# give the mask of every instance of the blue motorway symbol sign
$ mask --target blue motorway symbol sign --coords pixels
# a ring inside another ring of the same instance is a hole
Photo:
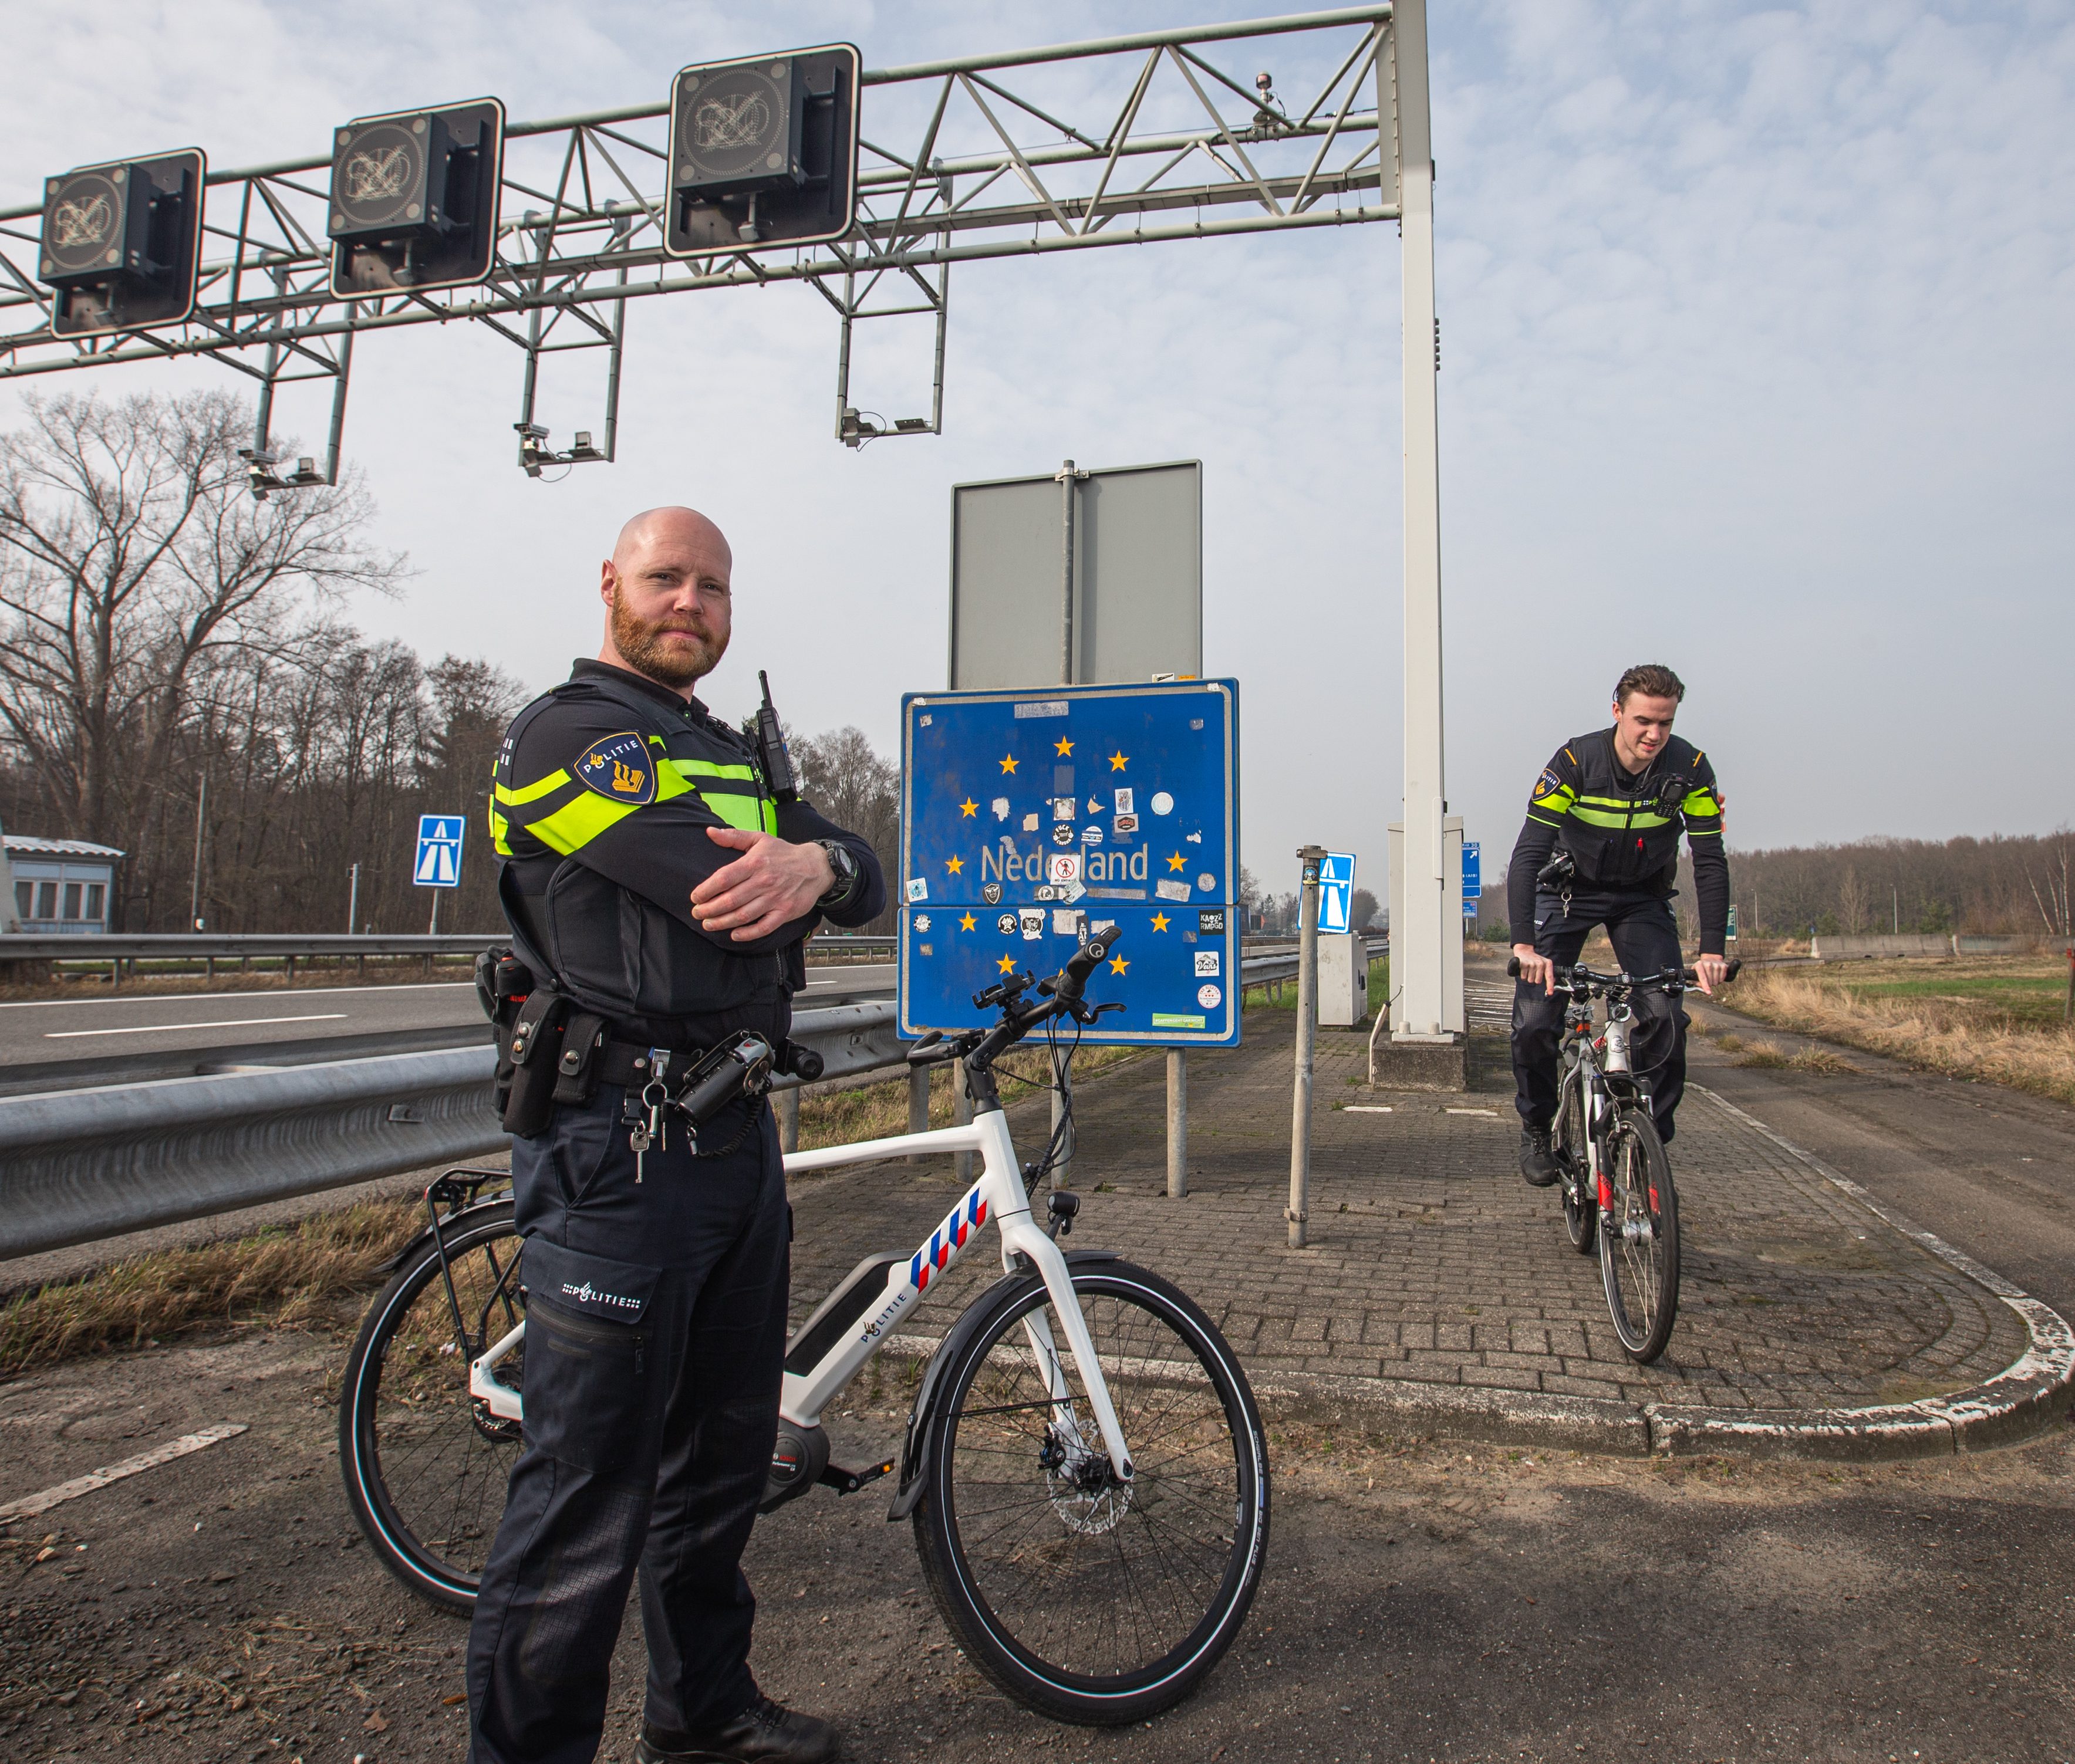
[[[1219,680],[903,696],[899,1032],[905,1037],[992,1022],[970,1000],[1010,973],[1055,973],[1091,931],[1114,924],[1122,934],[1116,952],[1088,981],[1089,999],[1124,1005],[1084,1034],[1089,1044],[1235,1045],[1240,1039],[1237,683]]]
[[[1473,916],[1479,911],[1481,901],[1481,844],[1476,841],[1465,841],[1462,849],[1462,904],[1464,915]]]
[[[420,816],[413,871],[415,886],[457,887],[459,882],[465,824],[461,816],[428,815]]]
[[[1319,874],[1319,931],[1322,933],[1345,933],[1352,931],[1351,917],[1356,860],[1355,854],[1329,853],[1322,862]]]

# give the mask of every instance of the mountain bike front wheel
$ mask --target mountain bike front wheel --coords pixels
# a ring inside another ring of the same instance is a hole
[[[1668,1159],[1653,1122],[1642,1109],[1624,1109],[1606,1138],[1604,1195],[1609,1201],[1609,1216],[1600,1221],[1600,1258],[1605,1295],[1616,1332],[1630,1359],[1650,1365],[1661,1355],[1672,1332],[1679,1297],[1680,1262],[1677,1199]]]
[[[1267,1454],[1257,1407],[1236,1358],[1204,1313],[1170,1283],[1126,1262],[1076,1266],[1071,1282],[1133,1460],[1129,1481],[1115,1477],[1046,1287],[1035,1275],[1006,1290],[944,1374],[944,1393],[930,1421],[926,1493],[913,1518],[925,1575],[939,1609],[973,1665],[1011,1697],[1048,1717],[1092,1726],[1142,1720],[1182,1699],[1209,1673],[1236,1637],[1258,1587],[1270,1514]]]
[[[357,1522],[385,1567],[409,1590],[445,1609],[465,1614],[472,1610],[479,1577],[504,1509],[508,1476],[520,1446],[520,1425],[479,1411],[469,1391],[470,1362],[524,1320],[518,1283],[520,1246],[509,1200],[472,1208],[451,1222],[444,1241],[454,1288],[451,1304],[437,1248],[429,1240],[416,1245],[366,1317],[347,1363],[339,1411],[339,1453],[346,1490]],[[519,1385],[523,1346],[501,1360],[496,1369],[504,1383]],[[465,1339],[457,1336],[457,1308]]]

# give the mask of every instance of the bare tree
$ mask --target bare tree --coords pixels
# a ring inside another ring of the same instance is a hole
[[[216,659],[237,651],[248,661],[309,659],[311,602],[359,588],[393,593],[406,572],[404,558],[375,549],[363,535],[374,508],[357,474],[338,486],[253,502],[235,447],[251,427],[249,414],[227,395],[202,391],[174,398],[28,399],[28,425],[0,438],[0,727],[35,775],[65,833],[129,847],[164,806],[159,791],[196,704],[198,679]]]
[[[1843,871],[1838,890],[1838,914],[1845,933],[1857,934],[1864,928],[1869,907],[1867,892],[1854,867],[1848,865]]]

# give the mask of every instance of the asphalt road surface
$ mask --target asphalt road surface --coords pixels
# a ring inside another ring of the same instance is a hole
[[[181,1076],[229,1065],[354,1057],[462,1044],[483,1039],[487,1031],[472,983],[442,982],[184,994],[121,994],[101,999],[0,1002],[0,1093]],[[893,964],[860,964],[810,968],[801,1008],[843,1000],[890,997],[896,981]]]
[[[2075,1320],[2075,1109],[1990,1084],[1958,1080],[1862,1051],[1786,1034],[1688,998],[1687,1008],[1700,1021],[1733,1027],[1744,1042],[1769,1041],[1788,1054],[1804,1047],[1827,1047],[1852,1070],[1833,1073],[1739,1068],[1715,1051],[1696,1056],[1695,1076],[1888,1204],[2069,1317]]]
[[[1041,1758],[1050,1764],[1384,1764],[1384,1761],[1576,1759],[2065,1762],[2075,1751],[2075,1678],[2065,1641],[2075,1607],[2075,1429],[2007,1452],[1887,1466],[1647,1463],[1410,1440],[1274,1423],[1274,1519],[1261,1593],[1233,1650],[1195,1697],[1149,1725],[1104,1732],[1058,1727],[1003,1700],[963,1663],[923,1589],[909,1528],[885,1523],[884,1485],[846,1500],[820,1490],[758,1524],[745,1565],[761,1602],[753,1665],[768,1693],[839,1721],[854,1764]],[[466,1749],[462,1622],[413,1601],[370,1558],[340,1495],[330,1403],[346,1336],[318,1328],[91,1357],[0,1389],[0,1499],[13,1498],[215,1422],[245,1423],[248,1432],[18,1522],[0,1551],[0,1760],[458,1761]],[[640,1616],[631,1609],[619,1641],[603,1759],[627,1760],[641,1693]],[[839,1460],[855,1463],[898,1438],[898,1408],[832,1416]]]

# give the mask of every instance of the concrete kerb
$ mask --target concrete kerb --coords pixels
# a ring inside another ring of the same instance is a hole
[[[1843,1408],[1753,1411],[1460,1388],[1407,1381],[1249,1368],[1249,1378],[1263,1407],[1280,1416],[1345,1425],[1359,1419],[1412,1432],[1543,1449],[1566,1449],[1617,1456],[1735,1456],[1756,1458],[1869,1461],[1943,1456],[2011,1444],[2036,1435],[2069,1413],[2075,1392],[2075,1328],[2048,1307],[1876,1199],[1862,1188],[1707,1088],[1689,1082],[1688,1089],[1767,1139],[1907,1237],[1995,1295],[2024,1320],[2028,1349],[1998,1377],[1963,1390],[1904,1404]]]

